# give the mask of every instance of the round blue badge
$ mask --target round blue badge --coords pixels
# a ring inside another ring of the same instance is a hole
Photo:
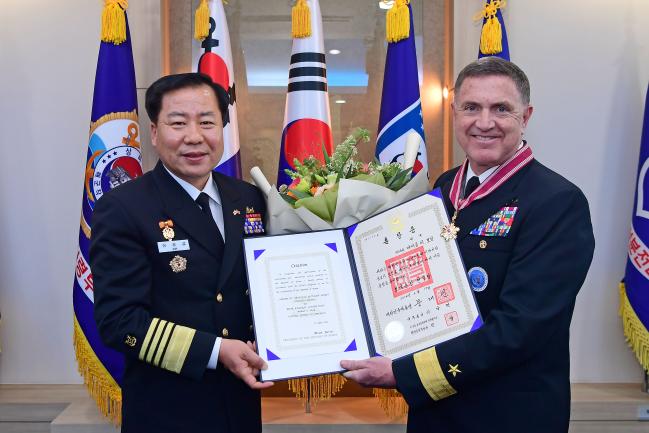
[[[479,267],[472,267],[468,272],[468,277],[470,284],[472,288],[475,292],[479,292],[484,291],[488,284],[488,276],[486,272],[483,268]]]

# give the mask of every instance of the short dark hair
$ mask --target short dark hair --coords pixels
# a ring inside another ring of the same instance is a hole
[[[211,78],[203,74],[194,72],[192,73],[186,73],[170,75],[162,77],[157,80],[147,89],[145,97],[145,108],[150,119],[153,123],[157,123],[162,106],[162,102],[164,95],[176,90],[204,86],[210,87],[214,92],[224,125],[228,122],[229,117],[228,113],[229,101],[229,96],[225,89],[218,84],[214,83]]]
[[[505,76],[510,78],[514,83],[520,95],[522,102],[527,105],[530,101],[530,86],[529,81],[525,73],[518,66],[511,62],[495,56],[481,58],[465,66],[459,73],[455,83],[454,89],[455,95],[459,94],[460,89],[465,79],[472,77],[495,76]]]

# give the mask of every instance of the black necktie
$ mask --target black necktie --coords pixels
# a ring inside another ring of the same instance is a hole
[[[203,212],[209,219],[214,225],[219,234],[218,239],[223,246],[223,238],[219,229],[213,217],[209,204],[209,197],[205,192],[201,192],[195,201],[199,206]]]
[[[465,187],[464,192],[463,198],[467,198],[480,184],[479,178],[476,176],[472,176],[468,181]]]

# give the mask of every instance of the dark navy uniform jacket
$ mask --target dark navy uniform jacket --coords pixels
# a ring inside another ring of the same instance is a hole
[[[218,363],[216,371],[206,368],[217,336],[253,341],[252,322],[242,248],[246,213],[265,213],[265,203],[260,193],[253,185],[213,172],[222,202],[225,238],[225,249],[216,241],[218,232],[183,188],[171,176],[159,162],[154,170],[107,193],[98,201],[94,210],[90,255],[95,287],[95,317],[99,331],[106,345],[124,353],[126,361],[123,383],[122,433],[261,432],[260,396]],[[159,253],[158,242],[166,241],[158,222],[172,220],[176,240],[188,240],[190,250]],[[176,256],[186,259],[185,269],[174,273],[169,262]]]
[[[488,196],[471,204],[460,212],[456,223],[460,229],[457,241],[467,270],[477,266],[485,270],[488,278],[487,288],[475,294],[484,322],[480,329],[394,362],[393,369],[399,388],[409,405],[408,432],[463,433],[564,433],[568,431],[570,408],[569,357],[569,329],[577,294],[584,281],[593,256],[594,240],[587,200],[578,187],[534,160]],[[504,207],[517,207],[513,222],[507,236],[488,236],[469,233]],[[441,187],[449,215],[455,210],[448,196],[458,167],[440,176],[434,186]]]

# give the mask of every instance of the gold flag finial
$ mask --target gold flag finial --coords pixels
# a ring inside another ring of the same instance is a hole
[[[386,40],[391,43],[400,41],[409,37],[410,31],[410,11],[408,6],[411,0],[395,0],[391,9],[386,13]]]
[[[311,36],[311,16],[309,7],[306,0],[297,0],[292,9],[292,38],[305,38]]]
[[[482,28],[480,43],[480,50],[483,55],[492,55],[502,53],[502,28],[500,22],[497,17],[497,13],[499,9],[503,9],[506,5],[506,0],[487,0],[483,9],[474,15],[474,20],[485,20],[484,24]]]
[[[103,42],[109,42],[118,45],[126,41],[126,22],[125,11],[128,7],[128,0],[105,0],[102,15],[101,40]]]

